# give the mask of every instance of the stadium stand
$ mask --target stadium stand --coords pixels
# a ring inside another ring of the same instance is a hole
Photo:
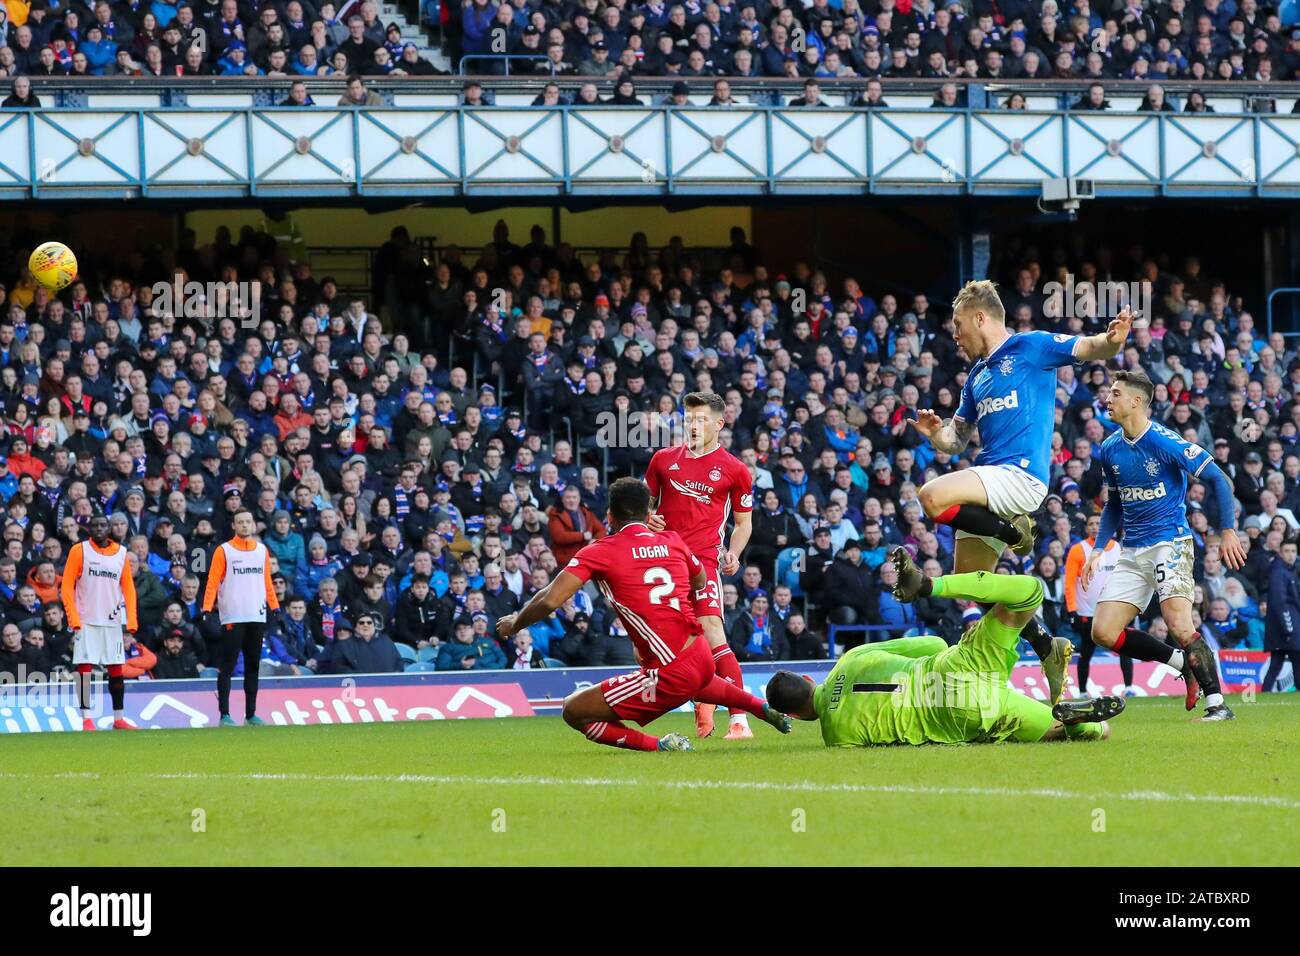
[[[239,503],[254,508],[278,565],[282,603],[268,673],[332,672],[331,646],[366,610],[409,670],[460,668],[471,644],[488,660],[625,665],[632,649],[604,603],[585,595],[531,635],[535,653],[494,641],[494,621],[548,581],[566,557],[553,535],[567,518],[563,489],[578,487],[584,521],[601,520],[609,481],[643,471],[654,448],[680,437],[682,395],[698,387],[728,398],[727,443],[756,477],[756,520],[747,566],[725,587],[726,625],[741,660],[821,656],[851,642],[928,629],[956,641],[964,625],[960,611],[931,601],[900,608],[882,586],[887,548],[904,543],[922,562],[951,567],[951,529],[928,523],[915,495],[926,478],[969,462],[938,453],[905,422],[921,406],[951,415],[965,374],[945,304],[920,294],[900,302],[896,277],[766,257],[738,230],[729,248],[651,247],[639,233],[622,250],[582,253],[536,229],[520,246],[501,228],[475,253],[417,243],[401,230],[373,257],[371,287],[356,291],[315,273],[293,240],[248,229],[127,250],[120,261],[83,261],[83,279],[56,297],[33,285],[20,266],[40,237],[19,223],[0,242],[0,397],[5,415],[0,609],[27,646],[0,649],[0,666],[65,667],[70,638],[55,599],[63,555],[91,514],[107,513],[134,552],[146,629],[140,647],[158,656],[158,676],[197,676],[213,664],[197,602],[206,560]],[[424,0],[417,13],[373,0],[155,0],[151,3],[10,0],[0,5],[1,110],[345,107],[359,130],[364,109],[472,107],[579,106],[762,107],[1251,114],[1300,111],[1300,33],[1294,4],[1265,7],[1252,0],[1146,3],[1039,0],[811,0],[807,3]],[[1255,320],[1265,303],[1204,272],[1200,261],[1107,247],[1005,250],[992,264],[1014,327],[1096,332],[1105,309],[1062,318],[1045,310],[1047,284],[1067,277],[1148,284],[1155,303],[1150,327],[1136,329],[1118,365],[1145,368],[1157,382],[1155,417],[1213,452],[1233,482],[1251,559],[1240,573],[1222,567],[1201,485],[1188,498],[1197,545],[1197,621],[1216,648],[1298,646],[1278,623],[1296,571],[1278,556],[1300,529],[1300,363],[1294,341]],[[1036,551],[1019,568],[1044,580],[1046,625],[1084,640],[1062,594],[1066,560],[1103,488],[1093,456],[1110,426],[1098,397],[1110,372],[1100,365],[1060,373],[1054,474]],[[216,318],[212,299],[195,315],[154,306],[154,285],[261,281],[257,314]],[[1261,167],[1258,123],[1251,169],[1232,188],[1263,190],[1280,170]],[[1001,137],[1017,157],[1032,133]],[[84,158],[97,146],[63,131]],[[1113,159],[1123,146],[1092,131]],[[1216,140],[1196,143],[1204,158],[1218,156]],[[1168,188],[1164,159],[1149,188]]]
[[[1096,11],[1084,0],[1064,10],[1053,0],[1040,3],[952,2],[940,5],[928,0],[883,0],[863,5],[854,0],[816,0],[797,9],[768,3],[656,3],[601,8],[592,0],[560,15],[550,9],[471,0],[462,6],[444,4],[445,43],[454,61],[464,55],[483,65],[483,72],[504,72],[515,62],[536,72],[606,76],[848,77],[1030,79],[1242,80],[1294,79],[1299,49],[1290,27],[1295,13],[1289,9],[1287,26],[1275,11],[1245,0],[1241,3],[1141,4]]]
[[[56,596],[63,556],[92,514],[105,513],[131,550],[144,628],[139,647],[158,656],[158,676],[197,676],[211,665],[211,627],[197,605],[207,553],[227,536],[234,509],[251,506],[276,562],[281,606],[262,666],[269,673],[337,672],[331,649],[362,611],[378,621],[406,670],[526,663],[628,664],[632,648],[604,603],[583,593],[531,636],[531,650],[495,641],[494,622],[546,583],[562,564],[555,532],[571,520],[563,490],[576,487],[585,522],[604,516],[607,484],[622,473],[641,474],[654,447],[680,438],[682,395],[694,389],[717,390],[728,402],[724,444],[750,467],[756,486],[755,535],[743,570],[725,586],[725,623],[741,660],[825,656],[827,626],[870,624],[840,643],[927,629],[956,641],[963,626],[960,610],[933,601],[902,609],[887,595],[886,549],[903,543],[924,563],[951,568],[951,529],[927,523],[916,494],[924,479],[967,462],[935,451],[905,420],[923,406],[951,416],[965,373],[946,306],[921,294],[902,302],[880,282],[823,272],[806,262],[768,262],[740,228],[727,249],[651,248],[640,234],[623,249],[584,258],[537,227],[518,245],[502,222],[477,254],[444,247],[428,262],[403,228],[376,254],[370,290],[345,294],[266,232],[183,234],[177,248],[123,249],[121,261],[83,262],[83,278],[55,297],[11,265],[0,289],[0,394],[5,416],[0,488],[6,511],[0,567],[0,608],[26,644],[0,651],[0,667],[65,668],[70,640]],[[1250,305],[1194,258],[1175,263],[1137,248],[1077,251],[1009,249],[994,262],[1012,327],[1090,333],[1105,323],[1095,309],[1057,319],[1043,287],[1066,273],[1152,283],[1151,326],[1135,330],[1120,364],[1145,368],[1158,383],[1154,417],[1210,449],[1233,482],[1251,554],[1242,572],[1222,568],[1202,485],[1188,495],[1197,547],[1197,623],[1216,647],[1273,648],[1295,639],[1265,621],[1268,598],[1296,575],[1277,555],[1300,529],[1300,357],[1281,333],[1263,334]],[[1054,468],[1037,551],[1017,568],[1040,576],[1052,596],[1103,486],[1093,454],[1110,427],[1098,395],[1109,373],[1099,364],[1059,371]],[[153,284],[176,277],[189,281],[264,280],[258,314],[241,321],[161,308]],[[23,263],[35,239],[19,226],[3,238],[0,262]],[[1071,616],[1053,599],[1044,608],[1050,628],[1072,634]],[[855,581],[852,602],[836,588]]]
[[[160,2],[144,5],[92,0],[82,3],[14,0],[0,9],[0,75],[74,79],[139,77],[157,79],[184,77],[318,76],[360,74],[371,76],[424,76],[439,72],[435,62],[445,62],[440,52],[430,47],[425,33],[392,4],[352,0],[315,4],[308,0],[253,5],[243,0],[197,0],[193,3]]]

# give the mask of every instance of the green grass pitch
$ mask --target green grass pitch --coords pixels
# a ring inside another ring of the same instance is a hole
[[[9,865],[168,865],[835,864],[1223,865],[1300,863],[1300,846],[1287,837],[1300,806],[1300,694],[1265,696],[1256,703],[1231,700],[1240,718],[1232,724],[1194,725],[1177,700],[1136,700],[1113,724],[1113,738],[1101,743],[825,750],[814,724],[799,724],[790,738],[759,725],[751,742],[702,741],[696,754],[642,754],[597,747],[553,718],[283,728],[17,735],[4,738],[0,795],[33,829],[5,841],[0,861]],[[673,714],[650,729],[689,732],[689,717]]]

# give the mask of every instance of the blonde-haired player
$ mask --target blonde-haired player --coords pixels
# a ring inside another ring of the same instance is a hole
[[[955,416],[945,421],[933,409],[920,409],[911,424],[939,450],[954,456],[964,451],[978,425],[982,449],[974,466],[942,475],[924,484],[918,496],[929,519],[956,529],[955,573],[993,570],[1003,550],[1009,545],[1017,555],[1028,555],[1034,544],[1034,526],[1029,516],[1042,505],[1048,490],[1058,368],[1078,362],[1103,361],[1117,355],[1128,335],[1134,316],[1125,307],[1102,334],[1088,336],[1033,331],[1014,333],[1007,330],[1005,309],[991,280],[968,282],[953,301],[954,341],[972,362]],[[1060,697],[1073,644],[1066,638],[1052,638],[1038,620],[1032,618],[1021,633],[1041,659],[1053,705]]]
[[[77,672],[77,684],[85,731],[97,730],[91,707],[92,670],[97,665],[106,668],[114,718],[113,729],[136,730],[124,717],[124,657],[123,624],[132,634],[138,630],[136,594],[126,548],[110,537],[108,518],[97,514],[89,522],[90,539],[71,546],[64,570],[60,590],[68,624],[74,635],[73,663]]]

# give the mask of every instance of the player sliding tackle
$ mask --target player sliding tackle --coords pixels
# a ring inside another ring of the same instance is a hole
[[[659,739],[626,726],[620,721],[632,720],[643,726],[692,700],[739,709],[763,719],[783,733],[791,732],[791,719],[715,673],[714,659],[697,621],[695,607],[709,607],[706,571],[675,531],[652,531],[648,526],[651,493],[642,481],[622,477],[610,485],[609,514],[614,533],[581,549],[563,570],[519,612],[500,618],[497,631],[506,638],[552,614],[589,580],[594,580],[619,616],[635,648],[640,670],[608,679],[571,695],[564,701],[563,720],[596,743],[645,751],[692,750],[688,738],[672,732]]]
[[[993,570],[1007,545],[1019,556],[1029,555],[1034,543],[1034,525],[1030,515],[1041,507],[1048,490],[1057,368],[1077,362],[1111,359],[1122,349],[1134,319],[1127,307],[1109,325],[1106,332],[1088,337],[1035,331],[1012,334],[1006,329],[1004,308],[992,281],[969,281],[953,301],[956,344],[974,362],[961,392],[960,404],[953,417],[944,422],[932,409],[919,410],[911,424],[939,450],[956,456],[966,448],[977,424],[982,447],[976,466],[941,476],[924,484],[918,495],[929,519],[956,528],[955,571]],[[1023,635],[1040,659],[1053,704],[1061,697],[1072,647],[1068,638],[1053,638],[1038,621],[1029,618]]]
[[[1201,721],[1219,721],[1235,719],[1222,696],[1214,655],[1192,623],[1194,543],[1186,522],[1185,499],[1188,474],[1203,480],[1213,487],[1223,562],[1234,571],[1242,567],[1247,556],[1235,530],[1234,501],[1231,484],[1207,451],[1149,420],[1149,410],[1154,390],[1151,380],[1139,370],[1116,372],[1110,392],[1109,415],[1120,428],[1103,442],[1098,458],[1106,477],[1108,493],[1094,552],[1082,571],[1083,585],[1088,587],[1109,540],[1122,529],[1122,549],[1118,563],[1103,588],[1092,626],[1092,640],[1099,646],[1123,652],[1138,659],[1165,663],[1182,672],[1187,684],[1187,710],[1194,708],[1199,684],[1206,696],[1207,710]],[[1176,649],[1143,632],[1125,628],[1149,603],[1154,593],[1159,595],[1162,616],[1181,649]]]
[[[1124,699],[1112,697],[1063,702],[1051,707],[1008,687],[1008,679],[1018,658],[1017,647],[1021,630],[1044,600],[1040,581],[1027,575],[1002,575],[983,571],[930,578],[917,568],[906,550],[899,547],[889,555],[899,573],[894,595],[902,602],[928,596],[992,603],[993,607],[953,647],[937,636],[904,638],[856,647],[841,658],[821,686],[788,671],[779,671],[768,684],[767,697],[771,705],[799,719],[820,721],[824,744],[835,748],[867,745],[1017,741],[1028,742],[1105,738],[1110,734],[1106,720],[1124,711]]]

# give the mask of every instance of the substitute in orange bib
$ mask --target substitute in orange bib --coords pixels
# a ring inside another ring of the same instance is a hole
[[[135,589],[126,548],[109,536],[109,519],[97,514],[89,522],[90,540],[77,542],[70,548],[61,583],[61,598],[74,639],[73,662],[78,674],[77,680],[84,730],[93,731],[97,729],[91,713],[92,670],[96,664],[106,668],[114,716],[113,729],[135,730],[124,718],[124,683],[123,666],[125,659],[123,624],[133,635],[138,629]]]
[[[255,520],[251,511],[241,508],[233,516],[232,522],[235,536],[218,547],[214,553],[202,605],[203,612],[211,612],[216,605],[219,619],[221,643],[217,687],[221,726],[236,726],[229,709],[232,674],[242,650],[244,661],[245,726],[260,726],[266,723],[256,716],[256,698],[258,686],[258,670],[268,611],[279,609],[271,578],[269,550],[254,538]]]
[[[1100,525],[1100,516],[1093,514],[1086,519],[1085,532],[1086,538],[1072,546],[1067,556],[1064,574],[1064,587],[1067,612],[1073,616],[1073,626],[1081,638],[1077,668],[1077,690],[1080,697],[1091,696],[1088,687],[1091,663],[1096,646],[1091,639],[1092,622],[1098,601],[1106,583],[1119,561],[1121,549],[1115,540],[1110,541],[1098,563],[1097,572],[1085,588],[1082,572],[1092,555]],[[1120,653],[1120,665],[1126,696],[1133,696],[1134,670],[1133,657]],[[1103,688],[1102,694],[1109,692]]]

